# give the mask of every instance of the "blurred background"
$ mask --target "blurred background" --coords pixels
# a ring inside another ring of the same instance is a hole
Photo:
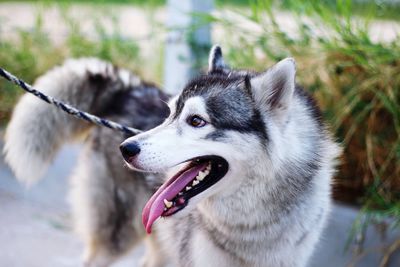
[[[208,50],[213,43],[221,44],[227,61],[232,67],[247,68],[261,71],[284,57],[291,56],[297,60],[297,81],[316,97],[331,128],[344,149],[340,167],[334,181],[333,197],[336,203],[327,230],[309,266],[400,266],[400,0],[323,0],[319,1],[291,0],[276,1],[268,0],[168,0],[36,1],[4,1],[0,0],[0,66],[30,83],[47,70],[69,57],[93,56],[107,60],[117,65],[130,69],[147,80],[155,82],[170,92],[177,92],[189,78],[206,67]],[[0,220],[3,224],[0,230],[0,266],[79,266],[82,245],[71,232],[66,197],[67,178],[79,152],[79,146],[70,145],[63,150],[43,181],[28,189],[18,184],[0,157]],[[0,137],[2,136],[13,107],[22,91],[4,80],[0,80]],[[144,251],[141,247],[115,266],[136,266],[138,258]]]

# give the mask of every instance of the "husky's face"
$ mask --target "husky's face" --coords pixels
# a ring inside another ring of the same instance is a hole
[[[170,101],[170,115],[163,124],[151,130],[128,139],[120,147],[128,166],[136,170],[150,172],[174,171],[170,177],[149,200],[143,211],[143,222],[148,233],[154,221],[161,216],[165,217],[170,216],[183,209],[189,211],[201,200],[217,194],[228,194],[235,191],[240,184],[240,180],[248,169],[266,162],[260,162],[260,155],[265,155],[265,161],[268,161],[268,153],[269,131],[277,128],[284,119],[294,88],[294,76],[295,70],[294,61],[290,59],[283,61],[264,73],[257,73],[229,70],[223,62],[221,50],[218,46],[211,49],[208,74],[196,78],[186,86],[180,95]]]

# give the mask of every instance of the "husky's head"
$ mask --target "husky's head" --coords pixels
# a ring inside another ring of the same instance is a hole
[[[260,165],[268,164],[269,139],[271,134],[278,134],[284,126],[295,86],[295,63],[293,59],[285,59],[263,73],[232,70],[225,65],[220,47],[215,45],[210,52],[208,73],[194,79],[185,87],[180,95],[172,99],[169,105],[171,113],[163,124],[151,130],[128,139],[121,144],[121,150],[128,165],[135,170],[147,172],[175,171],[149,200],[143,211],[143,223],[149,233],[152,225],[157,218],[170,216],[183,209],[188,212],[201,200],[222,194],[227,195],[236,191],[249,168],[253,169]]]

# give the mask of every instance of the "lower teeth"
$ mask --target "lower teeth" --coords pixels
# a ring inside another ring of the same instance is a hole
[[[185,191],[188,191],[192,189],[192,187],[200,183],[209,173],[211,169],[211,161],[207,166],[205,170],[202,172],[203,174],[198,175],[196,179],[192,181],[192,186],[187,186],[186,185]],[[164,211],[166,211],[175,205],[174,202],[169,201],[166,199],[164,199]],[[181,192],[178,193],[178,196],[181,196],[185,193],[181,191]],[[198,160],[197,158],[196,162],[200,162],[199,158]],[[218,167],[219,167],[223,166],[219,164]]]

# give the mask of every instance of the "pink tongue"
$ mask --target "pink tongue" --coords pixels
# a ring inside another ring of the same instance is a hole
[[[191,182],[197,175],[201,171],[207,167],[207,163],[197,165],[185,171],[181,174],[176,175],[170,179],[160,187],[157,191],[150,199],[145,206],[142,213],[142,221],[146,229],[147,233],[151,233],[152,224],[161,216],[164,211],[164,199],[171,200]]]

